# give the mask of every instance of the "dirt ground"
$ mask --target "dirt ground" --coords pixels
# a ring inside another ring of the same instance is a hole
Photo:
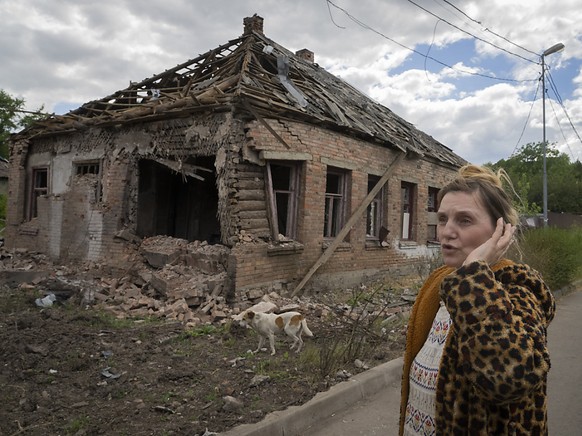
[[[265,351],[253,354],[258,342],[255,332],[232,321],[189,328],[178,322],[146,319],[118,319],[106,311],[70,301],[56,301],[52,307],[43,308],[34,303],[41,296],[35,287],[2,286],[0,292],[0,435],[208,435],[220,433],[240,424],[260,421],[270,412],[305,403],[316,394],[364,370],[400,356],[403,350],[405,315],[408,304],[402,302],[400,291],[380,285],[374,289],[363,289],[355,293],[327,297],[327,302],[298,302],[315,337],[305,339],[306,346],[299,355],[288,351],[288,340],[279,336],[275,357]]]

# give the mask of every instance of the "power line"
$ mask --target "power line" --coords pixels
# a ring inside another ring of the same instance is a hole
[[[518,54],[514,53],[495,44],[477,36],[453,24],[423,7],[411,0],[406,0],[410,3],[434,17],[444,22],[450,26],[478,40],[484,43],[492,46],[497,49],[531,63],[537,64],[538,62],[524,57]]]
[[[507,38],[493,31],[486,27],[483,30],[492,34],[502,39],[518,48],[527,52],[537,56],[540,55],[536,53],[515,43]],[[479,21],[475,20],[459,8],[446,0],[441,0],[445,3],[449,5],[473,22],[483,27],[483,24]]]
[[[520,135],[514,148],[511,154],[510,153],[510,157],[514,155],[518,149],[520,143],[527,128],[533,109],[535,101],[536,101],[538,92],[540,88],[540,81],[538,81],[538,82],[534,96],[534,97],[530,106],[530,109],[528,115],[526,119]]]
[[[556,99],[561,107],[572,129],[576,135],[582,145],[582,140],[569,115],[567,111],[560,95],[559,94],[551,73],[548,67],[548,75],[550,86],[556,96]],[[567,142],[568,147],[569,149],[569,145]],[[559,120],[558,123],[559,126]]]
[[[534,61],[503,48],[455,25],[423,7],[411,0],[406,0],[410,3],[434,17],[438,20],[433,31],[433,39],[426,54],[422,53],[399,42],[391,38],[355,17],[345,9],[335,4],[330,0],[326,0],[332,21],[338,28],[346,29],[336,24],[332,16],[330,5],[334,7],[343,13],[351,20],[358,25],[363,28],[373,32],[399,46],[425,58],[425,72],[426,70],[426,60],[429,59],[445,67],[462,73],[501,81],[521,83],[536,81],[538,84],[532,104],[525,123],[517,143],[511,155],[513,155],[517,149],[527,127],[539,89],[540,78],[525,80],[521,80],[501,78],[462,69],[447,64],[436,59],[428,54],[434,42],[434,34],[439,21],[441,21],[473,38],[491,46],[508,54],[534,64],[539,65],[542,61]],[[568,114],[550,74],[549,82],[557,98],[557,100],[565,113],[570,125],[582,144],[582,141]],[[539,56],[538,54],[513,42],[507,38],[487,28],[481,29],[488,32],[522,50],[534,55]],[[459,8],[446,0],[441,1],[452,7],[473,22],[482,27],[482,23],[474,19]],[[567,140],[566,144],[572,153]],[[542,92],[546,92],[545,88]]]
[[[558,125],[561,134],[565,144],[569,151],[571,156],[573,160],[574,158],[574,154],[571,149],[567,139],[565,135],[558,117],[554,106],[551,100],[552,99],[548,99],[551,108]]]
[[[443,62],[431,56],[429,56],[405,45],[391,38],[370,26],[354,16],[345,9],[337,5],[330,0],[326,0],[327,3],[345,14],[348,18],[361,27],[375,33],[380,36],[401,47],[425,58],[425,59],[429,59],[445,67],[465,74],[482,77],[494,80],[519,83],[532,82],[537,79],[521,80],[497,77],[475,72],[454,67]],[[341,27],[334,22],[337,27]]]

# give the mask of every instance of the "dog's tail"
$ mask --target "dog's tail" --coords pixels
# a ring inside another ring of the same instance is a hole
[[[303,332],[304,332],[306,336],[311,337],[313,336],[313,334],[308,327],[305,318],[303,318],[301,322]]]

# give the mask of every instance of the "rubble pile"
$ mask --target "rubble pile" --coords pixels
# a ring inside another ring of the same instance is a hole
[[[121,271],[115,271],[107,265],[93,262],[82,265],[55,265],[45,255],[24,250],[8,251],[0,248],[0,284],[15,287],[37,289],[41,297],[55,294],[57,302],[70,301],[76,304],[89,305],[111,312],[118,318],[141,317],[153,317],[179,321],[188,326],[211,323],[222,323],[262,300],[279,299],[278,306],[284,306],[288,303],[275,293],[265,297],[264,291],[247,292],[243,301],[234,301],[233,287],[227,273],[230,251],[228,247],[164,236],[156,236],[145,239],[138,244],[138,255],[131,266]]]
[[[80,265],[53,265],[46,255],[20,250],[10,252],[0,247],[0,285],[39,290],[39,299],[49,295],[56,296],[45,301],[60,303],[66,301],[85,306],[92,306],[112,313],[119,318],[150,317],[178,321],[189,327],[206,324],[224,323],[229,319],[239,320],[244,311],[254,305],[268,303],[271,311],[299,310],[310,313],[321,319],[326,319],[331,309],[329,305],[316,303],[308,299],[286,298],[275,290],[267,294],[261,289],[249,290],[235,298],[235,293],[227,272],[231,249],[222,245],[213,245],[199,241],[189,242],[183,239],[164,236],[156,236],[145,239],[136,245],[138,251],[131,266],[121,270],[113,270],[110,266],[93,262]],[[386,314],[399,312],[404,308],[400,302],[387,309]]]

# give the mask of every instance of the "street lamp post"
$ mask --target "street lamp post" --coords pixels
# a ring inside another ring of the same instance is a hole
[[[542,74],[542,112],[543,134],[543,140],[542,144],[543,150],[543,215],[544,227],[548,225],[547,189],[547,174],[546,151],[547,147],[546,142],[546,131],[545,108],[545,96],[546,92],[545,85],[545,57],[549,55],[563,50],[565,46],[561,43],[557,43],[543,52],[541,56]]]

